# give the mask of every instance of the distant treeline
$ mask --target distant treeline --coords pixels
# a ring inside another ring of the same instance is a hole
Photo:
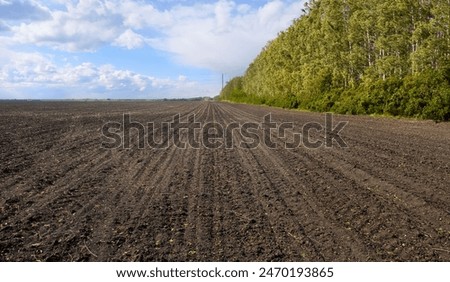
[[[450,120],[450,0],[314,0],[306,4],[303,16],[294,21],[290,27],[267,45],[248,68],[243,76],[232,79],[226,86],[220,96],[222,100],[278,106],[288,108],[298,108],[316,111],[330,111],[349,114],[382,114],[440,120]]]

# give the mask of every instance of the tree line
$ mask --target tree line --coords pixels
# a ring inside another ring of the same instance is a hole
[[[450,120],[450,0],[311,0],[305,6],[303,13],[287,30],[280,33],[277,38],[267,44],[241,77],[236,77],[229,81],[221,93],[220,98],[226,100],[316,111],[329,111],[347,114],[382,114],[440,120]]]

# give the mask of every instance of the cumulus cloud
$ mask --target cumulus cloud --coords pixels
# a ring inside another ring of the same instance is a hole
[[[123,19],[122,23],[126,28],[141,29],[150,27],[158,29],[160,28],[164,28],[173,24],[174,24],[174,19],[173,10],[167,11],[161,11],[156,8],[152,5],[137,1],[129,0],[125,0],[121,1],[110,1],[106,4],[111,13],[120,14]]]
[[[41,46],[49,46],[56,49],[73,52],[80,51],[93,51],[102,46],[113,42],[122,30],[121,23],[121,16],[111,13],[104,2],[100,1],[84,0],[80,0],[75,5],[70,2],[66,4],[66,10],[57,10],[51,11],[51,16],[48,20],[42,21],[34,21],[30,23],[24,23],[10,27],[14,34],[14,40],[19,43],[24,44],[35,44]]]
[[[0,70],[0,97],[7,97],[11,93],[21,89],[31,88],[62,89],[76,89],[80,91],[89,92],[95,97],[101,97],[107,93],[116,93],[121,94],[121,99],[127,95],[139,95],[143,98],[160,98],[160,95],[176,96],[180,89],[192,89],[185,95],[193,95],[193,92],[202,89],[197,82],[190,80],[185,76],[181,75],[177,78],[173,79],[167,78],[159,78],[141,74],[128,70],[118,69],[111,65],[103,65],[97,66],[91,63],[87,62],[76,65],[57,66],[50,57],[37,53],[32,53],[16,52],[0,49],[1,53],[0,60],[1,65]],[[33,95],[25,97],[33,99]]]
[[[237,4],[233,1],[221,0],[211,4],[199,4],[192,6],[181,6],[171,10],[172,21],[166,21],[167,26],[161,31],[162,35],[147,41],[152,47],[172,53],[178,62],[188,65],[210,69],[219,72],[234,74],[241,73],[251,61],[260,51],[267,41],[276,37],[277,33],[287,28],[300,13],[304,1],[285,2],[276,0],[268,2],[257,10],[246,4]]]
[[[212,69],[221,72],[236,74],[242,71],[260,51],[267,41],[274,38],[278,32],[288,27],[294,18],[298,16],[301,6],[299,2],[288,4],[278,1],[269,2],[260,9],[252,10],[242,13],[242,7],[236,6],[233,2],[219,1],[214,6],[210,16],[202,18],[183,20],[167,29],[164,37],[160,38],[152,45],[156,48],[168,50],[174,54],[181,63]],[[207,10],[208,6],[203,7]]]
[[[142,46],[144,42],[143,37],[132,31],[133,29],[150,28],[161,28],[168,24],[171,20],[171,15],[167,12],[161,12],[155,9],[152,5],[141,2],[130,0],[121,1],[115,0],[104,0],[100,1],[88,0],[79,0],[74,3],[65,1],[65,9],[54,10],[50,12],[50,16],[47,20],[41,21],[35,21],[12,26],[15,41],[22,44],[35,44],[41,46],[48,46],[60,50],[73,52],[84,51],[92,52],[105,45],[114,45],[130,49]],[[131,39],[131,43],[126,42]]]
[[[294,18],[299,16],[303,1],[285,2],[277,0],[270,1],[260,8],[256,9],[247,4],[237,4],[233,1],[221,0],[214,3],[205,3],[186,5],[178,5],[166,10],[159,10],[152,5],[141,1],[127,0],[120,1],[114,0],[95,1],[91,0],[81,0],[75,3],[69,2],[64,10],[51,11],[51,19],[12,26],[15,40],[23,44],[29,43],[48,46],[65,51],[94,51],[105,45],[112,45],[130,49],[142,47],[147,44],[154,48],[171,53],[181,63],[222,72],[235,73],[242,70],[256,55],[267,41],[275,37],[278,32],[288,27]]]
[[[133,49],[142,47],[145,43],[145,41],[144,37],[134,32],[130,29],[128,29],[120,35],[114,42],[113,44],[117,46],[123,47],[129,49]]]

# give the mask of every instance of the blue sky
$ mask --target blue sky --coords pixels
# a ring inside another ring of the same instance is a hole
[[[268,41],[276,37],[277,33],[287,28],[299,15],[305,1],[253,0],[185,1],[165,0],[146,1],[142,0],[46,0],[0,0],[0,99],[43,99],[126,98],[130,99],[179,98],[217,95],[221,87],[221,73],[228,79],[243,72]]]

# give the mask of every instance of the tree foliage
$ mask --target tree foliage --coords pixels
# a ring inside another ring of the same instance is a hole
[[[275,39],[267,44],[248,68],[243,76],[230,81],[221,94],[221,98],[240,102],[259,103],[290,108],[300,108],[318,111],[330,111],[353,114],[385,114],[441,120],[450,120],[450,0],[311,0],[306,5],[304,15],[295,20],[292,25]]]

